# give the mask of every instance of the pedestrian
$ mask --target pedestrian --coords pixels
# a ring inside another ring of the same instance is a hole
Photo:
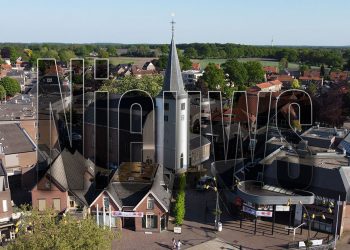
[[[177,245],[177,249],[180,250],[181,248],[182,243],[180,242],[182,241],[178,240]]]
[[[171,249],[176,249],[177,245],[176,241],[173,237],[172,240],[173,248]]]

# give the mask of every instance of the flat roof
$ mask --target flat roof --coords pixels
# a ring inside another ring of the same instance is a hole
[[[123,162],[118,168],[112,179],[112,182],[128,182],[143,183],[147,183],[153,181],[158,165],[156,164],[150,164],[138,162]]]
[[[306,131],[300,136],[305,137],[306,137],[322,139],[330,139],[334,137],[338,137],[343,138],[347,135],[348,131],[347,129],[340,128],[336,128],[318,127],[312,127]]]
[[[3,150],[6,155],[13,154],[23,153],[28,152],[32,152],[36,150],[35,146],[24,131],[23,130],[17,123],[6,123],[4,124],[0,124],[0,143],[2,144]]]
[[[251,202],[256,204],[260,204],[281,205],[289,203],[292,204],[298,204],[300,201],[303,204],[314,204],[314,194],[310,192],[301,190],[289,190],[279,187],[269,185],[265,185],[261,182],[252,180],[247,181],[241,181],[237,186],[237,193],[243,200]]]

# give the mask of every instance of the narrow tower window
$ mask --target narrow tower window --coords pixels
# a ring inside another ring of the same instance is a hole
[[[130,132],[133,133],[142,133],[142,108],[140,104],[136,103],[135,103],[131,105],[130,110]]]
[[[184,162],[183,152],[180,157],[180,168],[183,168],[183,162],[184,164],[183,160]]]

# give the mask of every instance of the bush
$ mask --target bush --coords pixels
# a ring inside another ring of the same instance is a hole
[[[20,85],[18,81],[12,78],[8,77],[5,77],[0,80],[0,85],[2,85],[6,92],[6,95],[9,96],[13,96],[21,91],[21,89]]]
[[[0,100],[2,101],[6,96],[6,92],[3,86],[1,84],[0,87]]]
[[[174,209],[175,219],[175,224],[179,226],[180,225],[182,225],[185,215],[185,196],[186,180],[186,176],[185,174],[181,174],[179,177],[179,190],[177,195]]]
[[[174,211],[175,213],[175,223],[177,226],[182,225],[185,215],[185,193],[184,191],[180,191],[177,195]]]

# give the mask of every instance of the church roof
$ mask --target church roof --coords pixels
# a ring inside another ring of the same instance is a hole
[[[182,78],[181,69],[178,57],[176,46],[174,39],[174,37],[172,37],[170,47],[168,60],[163,87],[163,91],[172,91],[176,92],[177,91],[178,96],[182,95],[186,95],[187,93],[184,88],[183,80]]]

